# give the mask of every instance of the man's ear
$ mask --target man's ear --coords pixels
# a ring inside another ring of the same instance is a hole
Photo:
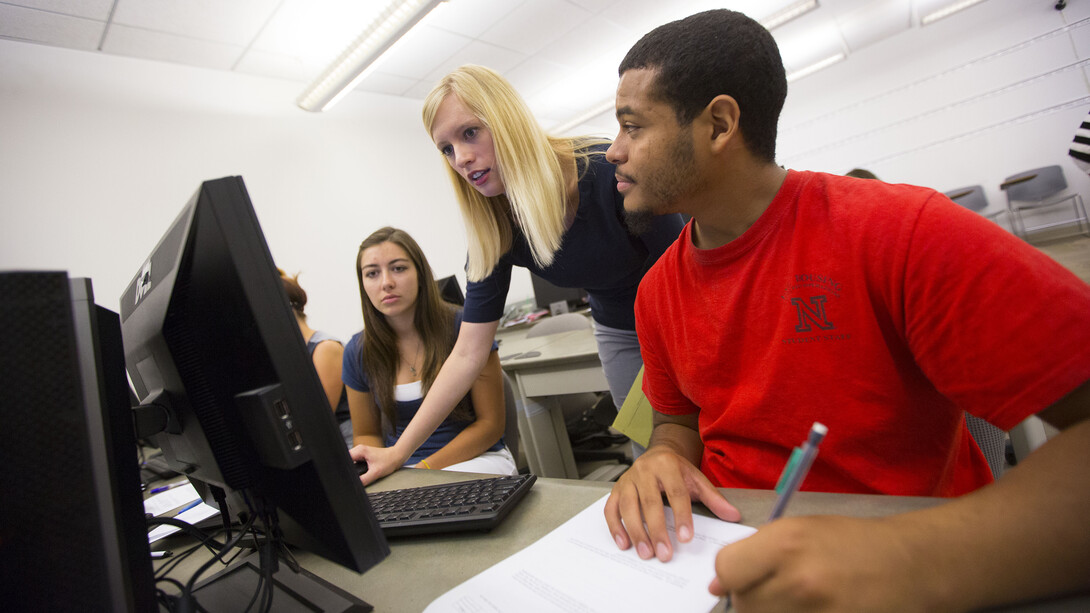
[[[715,97],[708,105],[705,111],[712,128],[712,148],[720,148],[741,140],[739,127],[740,109],[736,100],[732,97],[724,94]]]

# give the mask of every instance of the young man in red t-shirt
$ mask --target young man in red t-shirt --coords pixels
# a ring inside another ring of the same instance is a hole
[[[715,487],[772,488],[791,450],[817,420],[830,429],[804,489],[833,491],[965,497],[938,507],[876,521],[845,518],[793,518],[776,521],[719,554],[714,593],[732,593],[739,607],[772,604],[785,610],[971,609],[1090,586],[1090,525],[1084,518],[1090,495],[1090,287],[1031,247],[931,190],[780,168],[774,163],[776,124],[787,91],[775,40],[761,25],[738,13],[719,9],[662,26],[640,40],[621,64],[616,104],[620,131],[609,151],[626,211],[635,216],[680,212],[694,218],[641,282],[635,311],[645,366],[643,389],[656,412],[650,448],[617,483],[606,506],[606,518],[617,545],[666,562],[672,555],[662,508],[663,493],[673,508],[680,542],[692,539],[691,500],[700,500],[722,519],[738,520],[738,513]],[[1064,431],[996,483],[963,422],[966,410],[1007,430],[1033,413]]]

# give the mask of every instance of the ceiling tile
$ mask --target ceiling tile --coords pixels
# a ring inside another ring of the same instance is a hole
[[[544,48],[538,55],[542,59],[573,67],[584,66],[588,60],[595,60],[604,54],[614,57],[619,61],[627,51],[639,38],[630,30],[602,16],[597,16],[576,27]]]
[[[356,88],[361,91],[399,96],[403,94],[406,90],[416,84],[417,80],[398,75],[389,74],[377,70],[371,74]]]
[[[634,32],[637,39],[659,25],[682,18],[712,7],[707,0],[703,0],[680,2],[665,2],[661,0],[618,0],[601,15]]]
[[[31,9],[0,4],[0,36],[19,40],[35,42],[82,50],[97,50],[106,23],[93,20]]]
[[[428,74],[422,79],[425,83],[432,84],[437,82],[444,76],[456,68],[466,64],[475,64],[485,66],[504,74],[527,59],[527,55],[479,41],[473,41],[449,57],[445,58]],[[432,85],[427,85],[425,90],[421,97],[431,90]]]
[[[563,79],[571,71],[568,67],[534,57],[531,57],[504,75],[507,79],[526,101],[536,96],[539,92]]]
[[[109,16],[114,0],[5,0],[4,4],[33,8],[49,12],[96,20],[105,22]]]
[[[226,2],[219,0],[188,0],[181,2],[174,0],[117,0],[113,23],[205,40],[244,46],[249,45],[280,4],[280,0],[233,0]]]
[[[140,28],[136,28],[114,24],[108,31],[102,50],[108,53],[133,57],[225,70],[231,70],[241,56],[244,49],[238,46],[155,32]]]
[[[568,0],[569,2],[587,10],[592,14],[596,15],[610,8],[615,2],[615,0]]]
[[[471,38],[478,38],[486,31],[521,5],[525,0],[448,0],[428,16],[425,23],[429,25],[462,35]]]
[[[486,42],[513,50],[528,54],[535,53],[576,27],[590,15],[588,11],[570,4],[564,0],[536,0],[522,5],[487,30],[480,38]]]
[[[430,73],[446,58],[458,52],[472,41],[467,37],[426,25],[420,25],[403,38],[383,57],[379,69],[384,73],[402,76],[418,80],[423,78]]]
[[[307,84],[314,80],[322,68],[306,64],[296,57],[251,49],[244,54],[234,67],[235,71],[240,73],[296,81],[302,84]]]

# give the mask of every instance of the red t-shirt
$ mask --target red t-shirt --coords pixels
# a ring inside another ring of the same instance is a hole
[[[802,443],[815,420],[830,428],[802,490],[955,497],[992,481],[987,463],[964,425],[965,410],[1006,430],[1058,400],[1090,378],[1090,287],[1042,253],[979,215],[958,206],[931,189],[792,170],[769,208],[742,237],[710,251],[693,248],[690,224],[643,279],[635,307],[645,369],[643,388],[654,409],[669,414],[699,413],[699,429],[705,446],[700,469],[719,487],[773,488],[793,447]]]

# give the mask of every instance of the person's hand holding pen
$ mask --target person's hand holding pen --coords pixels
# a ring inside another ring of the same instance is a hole
[[[791,498],[803,483],[827,431],[826,426],[815,422],[804,446],[794,449],[776,489],[778,496],[766,524],[753,535],[723,548],[716,556],[716,576],[708,587],[711,594],[727,597],[727,607],[748,611],[877,611],[904,610],[932,611],[941,608],[938,602],[925,603],[920,595],[922,577],[942,580],[924,555],[914,555],[904,539],[903,518],[864,519],[830,516],[816,516],[781,519]]]
[[[751,612],[770,611],[930,611],[947,610],[952,602],[929,602],[923,597],[925,581],[942,581],[929,556],[915,553],[907,544],[905,528],[898,516],[868,519],[833,516],[807,516],[781,519],[761,527],[755,534],[720,549],[715,562],[716,576],[708,590],[716,596],[729,596],[734,610]]]

